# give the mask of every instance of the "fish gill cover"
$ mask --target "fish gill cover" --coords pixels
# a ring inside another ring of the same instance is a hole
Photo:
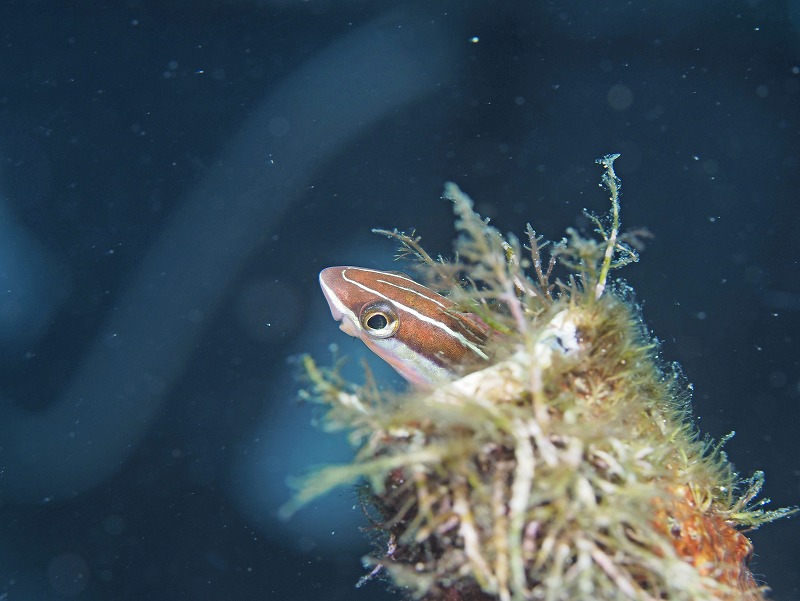
[[[540,600],[757,600],[765,598],[766,587],[757,583],[748,567],[753,546],[743,532],[792,513],[795,509],[764,510],[767,500],[755,501],[764,479],[761,471],[744,480],[737,474],[718,443],[700,435],[691,418],[688,387],[677,366],[664,364],[626,285],[610,281],[610,271],[638,260],[637,250],[645,231],[620,231],[619,181],[612,166],[617,154],[598,159],[604,170],[602,184],[610,194],[611,210],[603,218],[586,213],[598,234],[590,238],[570,228],[564,240],[548,247],[528,224],[525,242],[500,232],[474,212],[472,202],[455,184],[448,184],[444,196],[453,202],[458,233],[454,260],[433,259],[421,247],[419,238],[396,231],[379,231],[401,242],[402,253],[416,259],[425,283],[454,300],[459,311],[477,316],[494,331],[486,343],[487,363],[472,366],[453,381],[400,393],[388,391],[367,372],[365,384],[344,381],[335,365],[327,369],[304,357],[306,385],[301,397],[326,406],[325,429],[347,431],[357,452],[353,463],[324,467],[297,482],[298,494],[284,509],[286,514],[335,487],[356,482],[376,549],[365,561],[370,571],[364,580],[383,576],[409,597],[429,601]],[[553,271],[560,263],[568,275],[558,280]]]

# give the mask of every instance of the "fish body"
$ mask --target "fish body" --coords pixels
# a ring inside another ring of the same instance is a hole
[[[459,373],[459,368],[488,359],[482,347],[488,336],[488,327],[475,317],[457,311],[455,303],[413,280],[404,274],[349,266],[328,267],[320,272],[319,282],[334,319],[341,322],[340,327],[344,332],[363,341],[373,352],[386,361],[408,381],[423,386],[451,379]]]

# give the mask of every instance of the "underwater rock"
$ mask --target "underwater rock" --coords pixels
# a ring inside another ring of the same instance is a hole
[[[285,513],[334,487],[356,481],[377,547],[366,579],[382,574],[411,597],[428,601],[541,600],[563,601],[638,600],[760,600],[765,594],[748,568],[753,546],[742,532],[791,513],[793,509],[767,511],[754,499],[764,481],[761,473],[742,481],[718,444],[700,436],[691,420],[688,386],[675,365],[664,365],[625,284],[609,282],[609,271],[635,261],[643,232],[620,233],[618,187],[611,155],[598,161],[604,168],[603,183],[611,195],[612,209],[604,219],[589,215],[599,236],[590,239],[573,230],[550,250],[548,263],[543,262],[541,238],[528,225],[526,245],[497,231],[473,211],[471,200],[451,183],[444,194],[454,202],[459,234],[454,261],[433,260],[421,247],[418,238],[395,231],[381,231],[401,242],[404,252],[418,259],[424,283],[449,299],[419,314],[432,327],[459,316],[486,327],[480,347],[487,359],[462,365],[446,365],[449,376],[400,393],[387,391],[367,374],[364,385],[344,381],[334,368],[321,368],[308,356],[304,361],[308,385],[301,396],[328,406],[325,428],[346,430],[358,452],[352,464],[327,467],[305,479]],[[377,320],[386,337],[402,335],[410,300],[403,300],[394,316]],[[415,333],[416,346],[393,351],[400,360],[414,361],[419,353],[439,360]],[[342,323],[346,332],[361,337],[358,325]],[[566,277],[556,280],[554,273],[565,267]],[[390,293],[381,292],[382,302],[393,300]]]

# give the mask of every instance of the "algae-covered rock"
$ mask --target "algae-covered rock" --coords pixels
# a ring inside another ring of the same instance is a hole
[[[675,366],[663,364],[627,287],[610,281],[610,271],[638,259],[636,250],[644,232],[620,233],[619,182],[613,171],[614,154],[598,161],[604,167],[603,184],[610,193],[612,208],[605,218],[589,216],[596,227],[596,238],[569,229],[567,238],[548,249],[528,225],[525,244],[498,232],[474,212],[470,199],[450,183],[444,195],[454,202],[459,235],[452,261],[434,260],[423,251],[418,238],[395,231],[384,233],[398,240],[419,265],[422,281],[452,301],[446,310],[486,324],[485,361],[452,367],[452,379],[400,393],[390,392],[369,377],[363,386],[342,380],[335,369],[319,368],[309,357],[304,360],[309,383],[302,396],[327,405],[326,427],[348,430],[358,451],[353,464],[327,467],[304,480],[288,511],[335,486],[356,482],[376,541],[370,576],[383,575],[411,597],[429,601],[524,600],[758,600],[765,596],[747,566],[753,546],[742,532],[783,516],[792,510],[765,511],[753,501],[764,479],[760,473],[743,482],[718,445],[700,436],[690,418],[688,387]]]

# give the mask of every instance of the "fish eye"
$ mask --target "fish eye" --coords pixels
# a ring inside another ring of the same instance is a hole
[[[388,338],[395,334],[399,325],[395,311],[390,304],[383,302],[369,304],[362,309],[360,319],[363,330],[372,337],[377,338]]]
[[[385,328],[388,324],[388,319],[384,314],[380,313],[375,313],[367,317],[365,324],[369,329],[374,330],[381,330]]]

